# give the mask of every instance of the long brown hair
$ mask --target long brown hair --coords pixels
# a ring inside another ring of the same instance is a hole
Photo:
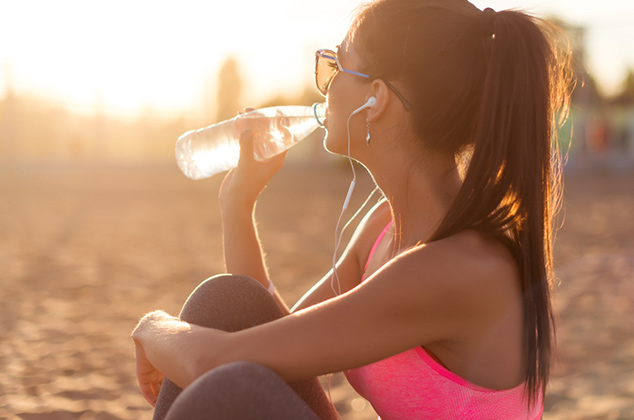
[[[567,46],[562,47],[562,35],[553,25],[518,11],[481,11],[465,0],[378,0],[360,10],[351,32],[352,42],[367,72],[403,86],[403,94],[412,104],[411,116],[414,128],[426,148],[451,152],[457,157],[468,152],[470,157],[463,184],[454,202],[431,239],[438,240],[468,229],[476,229],[500,239],[510,249],[518,264],[523,295],[527,401],[530,406],[545,389],[548,381],[555,328],[551,304],[553,218],[557,207],[560,185],[560,172],[556,136],[557,116],[566,115],[571,84]]]

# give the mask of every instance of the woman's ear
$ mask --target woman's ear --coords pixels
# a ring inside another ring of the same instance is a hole
[[[379,119],[384,113],[390,99],[389,88],[383,80],[377,79],[373,81],[371,86],[372,90],[372,94],[367,97],[366,100],[371,96],[375,97],[376,101],[375,105],[369,108],[368,107],[367,116],[369,122],[373,122]]]

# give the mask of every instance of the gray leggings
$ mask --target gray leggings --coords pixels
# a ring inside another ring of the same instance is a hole
[[[326,395],[317,378],[288,383],[271,370],[261,365],[249,362],[235,362],[221,366],[206,373],[191,384],[184,391],[165,377],[154,413],[154,420],[251,419],[304,420],[337,419],[338,415]],[[273,298],[263,286],[249,276],[221,275],[209,279],[198,286],[188,298],[180,314],[180,319],[198,325],[228,331],[238,331],[280,318],[284,315]]]

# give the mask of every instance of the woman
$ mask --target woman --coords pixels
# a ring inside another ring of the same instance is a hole
[[[282,165],[283,155],[261,164],[252,159],[250,133],[244,133],[239,167],[227,175],[220,192],[223,220],[225,259],[228,275],[209,279],[192,294],[178,319],[159,311],[144,316],[133,334],[137,352],[137,373],[143,394],[153,405],[158,401],[155,418],[215,418],[335,419],[336,413],[316,381],[317,376],[342,370],[359,393],[368,399],[382,419],[539,419],[548,378],[554,330],[550,299],[552,218],[558,181],[553,165],[554,116],[567,105],[567,68],[545,23],[516,11],[479,10],[465,0],[378,0],[362,9],[337,52],[318,50],[317,85],[328,101],[325,147],[331,152],[349,156],[366,166],[386,198],[366,214],[336,267],[336,275],[327,274],[290,311],[270,285],[252,216],[258,195]]]

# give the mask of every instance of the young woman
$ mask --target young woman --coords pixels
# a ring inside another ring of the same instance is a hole
[[[353,387],[371,403],[382,419],[539,419],[549,372],[554,330],[550,298],[551,260],[551,222],[558,183],[557,171],[553,169],[555,117],[567,104],[567,66],[546,23],[516,11],[479,10],[465,0],[378,0],[363,8],[337,51],[317,51],[316,85],[328,98],[326,149],[362,162],[386,198],[366,214],[337,265],[290,310],[273,290],[263,259],[253,217],[257,197],[283,163],[284,155],[261,164],[252,158],[252,133],[244,132],[239,167],[228,174],[220,190],[227,272],[234,274],[210,278],[192,293],[178,319],[159,311],[144,316],[132,335],[137,349],[137,373],[143,394],[156,407],[155,418],[181,419],[231,418],[317,419],[338,416],[314,377],[343,370]]]

